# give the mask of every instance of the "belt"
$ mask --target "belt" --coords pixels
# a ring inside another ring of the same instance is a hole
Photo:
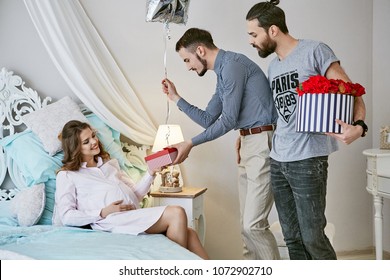
[[[240,129],[240,134],[241,136],[245,136],[249,135],[256,134],[260,133],[264,131],[272,131],[277,127],[274,125],[265,125],[267,126],[262,126],[246,129]]]

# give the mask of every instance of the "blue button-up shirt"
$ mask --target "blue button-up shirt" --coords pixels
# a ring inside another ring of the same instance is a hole
[[[213,140],[225,134],[233,129],[240,129],[272,124],[276,123],[277,115],[268,81],[264,73],[258,65],[244,55],[220,49],[216,58],[214,69],[217,76],[217,84],[215,92],[204,111],[192,105],[182,98],[177,102],[177,106],[195,122],[206,130],[191,139],[194,146]]]

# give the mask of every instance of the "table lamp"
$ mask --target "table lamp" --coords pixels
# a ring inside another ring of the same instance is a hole
[[[181,128],[179,125],[170,124],[166,124],[164,125],[160,125],[158,129],[152,149],[152,152],[157,152],[170,145],[176,144],[181,142],[184,141],[184,140]]]
[[[179,125],[169,124],[160,125],[158,129],[152,149],[152,152],[157,152],[163,150],[165,147],[182,142],[185,141],[184,140],[181,128]],[[180,170],[178,166],[174,165],[175,166],[170,166],[164,169],[160,172],[161,178],[161,182],[159,188],[160,192],[178,192],[182,191],[182,187],[180,185]]]

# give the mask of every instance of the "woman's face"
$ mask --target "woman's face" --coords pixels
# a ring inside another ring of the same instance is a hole
[[[81,146],[82,162],[86,162],[92,158],[100,153],[100,149],[98,145],[99,141],[96,135],[96,134],[97,133],[89,128],[85,128],[80,134]]]

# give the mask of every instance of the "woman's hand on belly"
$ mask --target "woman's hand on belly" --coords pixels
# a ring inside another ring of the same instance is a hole
[[[105,207],[101,210],[100,215],[102,218],[106,218],[108,215],[113,213],[120,212],[128,211],[136,209],[136,206],[133,204],[122,204],[123,200],[119,200],[112,203]]]

